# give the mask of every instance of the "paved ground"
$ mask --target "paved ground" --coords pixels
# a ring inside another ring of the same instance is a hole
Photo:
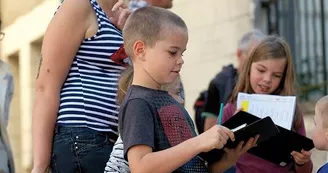
[[[314,166],[313,173],[316,173],[317,169],[319,169],[326,161],[327,163],[327,152],[319,151],[315,149],[312,152],[312,160],[314,164]],[[306,131],[307,131],[307,135],[310,139],[312,135],[312,131],[314,127],[313,119],[313,115],[308,115],[304,116]]]

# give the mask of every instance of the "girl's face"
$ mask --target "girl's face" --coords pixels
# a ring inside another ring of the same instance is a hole
[[[286,58],[282,57],[283,58],[273,59],[269,59],[256,62],[253,62],[251,66],[250,75],[250,83],[253,90],[256,94],[272,94],[278,87],[283,77],[286,66]]]
[[[184,100],[185,99],[181,98],[181,92],[182,90],[179,80],[176,80],[175,82],[171,84],[170,88],[168,89],[168,93],[178,102],[183,105],[184,105]]]

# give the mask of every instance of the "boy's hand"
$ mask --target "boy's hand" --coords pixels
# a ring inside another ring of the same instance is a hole
[[[229,138],[233,141],[235,140],[233,132],[232,132],[227,128],[223,126],[217,125],[215,125],[207,131],[198,136],[199,143],[202,144],[202,151],[205,152],[211,151],[211,150],[216,148],[219,149],[223,148]]]
[[[300,152],[294,151],[290,154],[292,155],[294,159],[296,164],[301,165],[303,165],[310,161],[310,160],[312,153],[311,151],[307,151],[303,150]]]
[[[113,6],[112,11],[114,12],[114,16],[109,18],[112,23],[119,29],[122,30],[124,26],[127,19],[132,12],[128,9],[128,7],[124,2],[123,0],[120,0]]]

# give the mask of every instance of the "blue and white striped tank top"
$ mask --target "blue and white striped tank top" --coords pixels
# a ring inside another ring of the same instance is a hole
[[[98,22],[98,30],[96,34],[90,38],[83,40],[76,55],[66,80],[63,85],[60,95],[60,104],[57,122],[58,125],[74,127],[87,127],[99,131],[113,132],[113,133],[117,134],[118,119],[118,108],[116,101],[118,82],[121,73],[124,69],[124,67],[114,62],[110,57],[114,53],[123,45],[122,33],[108,20],[108,18],[104,12],[95,0],[90,0],[92,6],[95,10]]]

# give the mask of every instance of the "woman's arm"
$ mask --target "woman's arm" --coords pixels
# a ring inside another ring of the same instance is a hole
[[[65,0],[51,21],[46,31],[43,42],[42,49],[42,55],[38,74],[36,82],[36,97],[33,110],[33,146],[34,162],[33,172],[44,172],[48,169],[50,162],[54,127],[56,122],[60,98],[60,90],[65,80],[70,68],[75,55],[90,25],[91,17],[89,0]]]

